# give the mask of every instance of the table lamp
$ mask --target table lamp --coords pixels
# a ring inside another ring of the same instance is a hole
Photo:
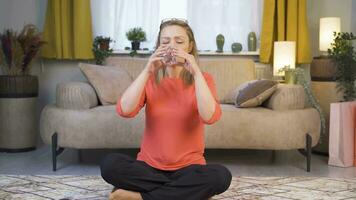
[[[284,82],[284,80],[287,80],[285,76],[285,71],[280,70],[286,67],[292,69],[296,68],[295,67],[296,59],[296,42],[294,41],[277,41],[275,43],[274,41],[274,46],[273,67],[273,73],[274,79]],[[289,82],[289,79],[288,81],[285,82]]]
[[[320,19],[319,36],[319,49],[320,53],[321,53],[319,57],[314,57],[310,69],[311,77],[312,81],[334,81],[334,75],[336,72],[336,66],[328,56],[327,50],[331,48],[331,43],[333,43],[334,37],[334,32],[340,32],[341,26],[341,22],[340,18],[336,17],[326,17]]]

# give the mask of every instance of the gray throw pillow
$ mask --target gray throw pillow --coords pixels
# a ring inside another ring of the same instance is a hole
[[[256,80],[250,81],[241,85],[238,90],[238,92],[236,96],[235,105],[237,107],[243,108],[252,107],[256,107],[262,105],[262,103],[270,97],[277,88],[277,86],[278,82],[276,81],[262,79],[264,80]]]
[[[103,66],[83,63],[79,63],[79,67],[90,83],[94,88],[98,96],[100,101],[103,105],[107,105],[116,104],[118,97],[122,95],[123,93],[129,86],[133,81],[133,79],[124,68],[117,66]]]

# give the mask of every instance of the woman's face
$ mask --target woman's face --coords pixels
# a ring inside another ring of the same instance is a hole
[[[189,38],[187,34],[185,29],[180,26],[175,25],[171,25],[166,27],[161,30],[160,41],[160,45],[169,46],[176,48],[181,49],[187,52],[187,53],[191,52],[192,44],[193,43],[189,41]]]

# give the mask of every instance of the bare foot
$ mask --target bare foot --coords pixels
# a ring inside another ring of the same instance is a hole
[[[137,192],[122,189],[118,189],[116,190],[110,194],[109,199],[110,200],[142,200],[141,194]]]

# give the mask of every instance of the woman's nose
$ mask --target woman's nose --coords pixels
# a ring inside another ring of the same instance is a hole
[[[177,46],[176,42],[172,41],[169,43],[169,46],[172,48],[176,48]]]

